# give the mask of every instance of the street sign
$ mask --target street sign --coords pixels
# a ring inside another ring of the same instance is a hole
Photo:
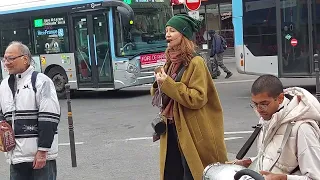
[[[201,20],[200,19],[199,11],[189,11],[188,14],[189,16],[197,20]]]
[[[288,40],[290,40],[292,36],[289,34],[288,34],[284,37]]]
[[[297,39],[293,39],[295,38],[291,39],[291,45],[295,47],[298,43]]]
[[[185,0],[185,4],[186,6],[190,11],[194,11],[198,10],[201,5],[201,0]]]

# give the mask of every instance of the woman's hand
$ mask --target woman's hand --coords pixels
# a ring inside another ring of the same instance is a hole
[[[161,68],[161,71],[155,74],[156,79],[158,83],[158,84],[162,84],[166,79],[168,75],[164,72],[164,68]]]

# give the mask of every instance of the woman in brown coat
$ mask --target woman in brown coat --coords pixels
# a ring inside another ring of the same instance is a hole
[[[224,134],[223,113],[219,98],[207,67],[203,58],[196,55],[194,43],[190,40],[193,34],[200,27],[197,21],[186,15],[176,15],[169,20],[166,25],[166,39],[168,42],[166,53],[167,62],[159,73],[155,74],[156,80],[151,90],[153,96],[153,105],[160,107],[160,98],[162,95],[162,105],[161,112],[167,127],[166,132],[160,136],[160,180],[200,180],[204,169],[208,165],[212,163],[219,162],[224,163],[227,159],[227,154],[224,139]],[[176,83],[175,79],[181,66],[185,66],[185,70],[180,81]]]

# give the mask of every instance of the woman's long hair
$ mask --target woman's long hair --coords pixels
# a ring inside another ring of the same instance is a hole
[[[183,35],[181,43],[177,48],[176,46],[175,51],[180,51],[180,58],[184,59],[183,60],[184,65],[186,65],[187,66],[193,58],[195,53],[196,53],[196,49],[195,51],[196,46],[193,41],[192,41],[188,39],[184,36]],[[170,62],[169,53],[170,48],[168,47],[165,52],[166,58],[167,61]]]

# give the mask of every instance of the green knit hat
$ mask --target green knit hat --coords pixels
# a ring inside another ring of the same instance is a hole
[[[200,25],[201,22],[187,15],[183,14],[179,14],[174,16],[167,22],[166,27],[169,26],[173,27],[187,38],[190,39],[192,38],[194,32],[198,32]]]

